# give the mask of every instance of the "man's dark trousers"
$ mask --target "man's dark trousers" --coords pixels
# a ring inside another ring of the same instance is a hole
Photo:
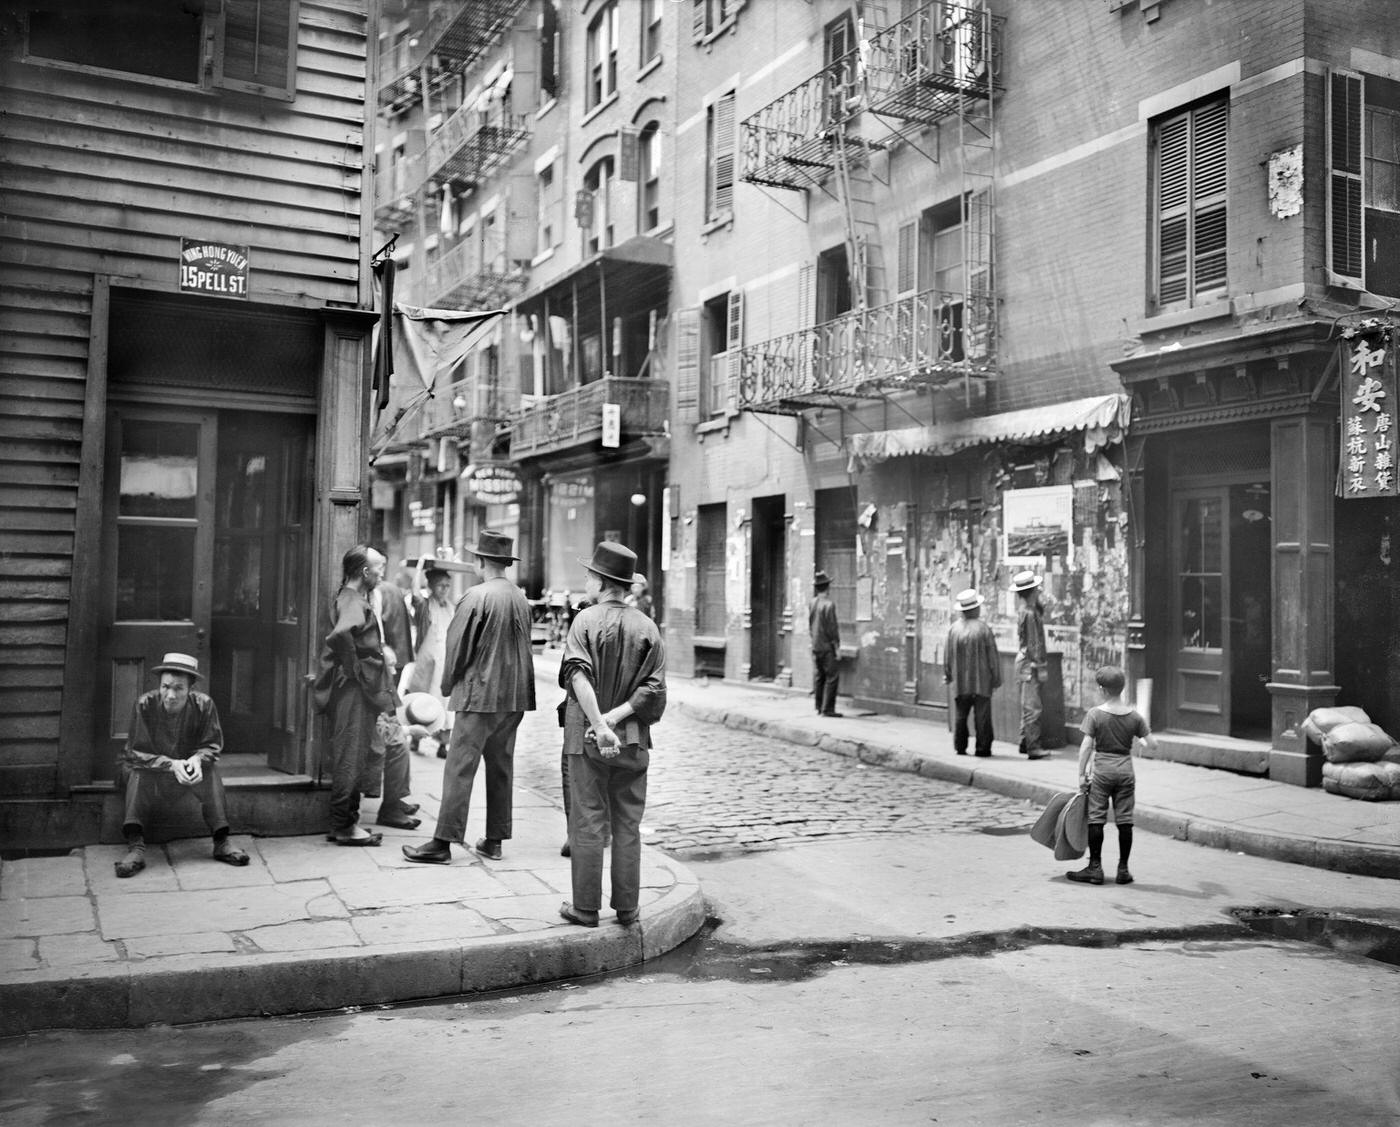
[[[990,756],[993,737],[990,696],[975,694],[964,694],[955,696],[954,748],[958,754],[966,754],[969,737],[969,713],[974,721],[976,755],[984,757]]]
[[[434,837],[440,840],[464,843],[472,789],[479,763],[485,759],[486,811],[485,838],[500,841],[512,838],[513,760],[516,733],[523,716],[523,712],[457,712],[444,767],[444,790]]]
[[[828,714],[835,712],[838,683],[837,663],[838,659],[836,652],[813,653],[814,667],[814,691],[817,713]]]

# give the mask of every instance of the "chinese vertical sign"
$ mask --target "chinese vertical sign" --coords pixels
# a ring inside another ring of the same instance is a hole
[[[1341,496],[1345,499],[1398,496],[1395,457],[1397,382],[1393,343],[1388,336],[1368,339],[1359,336],[1347,342],[1341,401]]]

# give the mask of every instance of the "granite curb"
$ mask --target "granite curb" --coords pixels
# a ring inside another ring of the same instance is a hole
[[[730,707],[677,700],[672,706],[697,719],[841,755],[874,766],[903,771],[1042,804],[1067,788],[1062,783],[1007,774],[1007,768],[987,767],[961,759],[950,760],[869,737],[855,738],[817,731],[798,721],[764,719]],[[1301,832],[1287,833],[1259,829],[1139,801],[1136,808],[1136,824],[1146,831],[1205,846],[1356,875],[1400,879],[1400,850],[1388,846],[1337,840]]]
[[[708,916],[708,905],[693,874],[673,858],[653,856],[643,864],[664,864],[676,877],[671,887],[646,909],[639,924],[624,928],[607,918],[597,929],[557,928],[535,933],[496,935],[451,942],[412,942],[288,953],[260,953],[212,962],[209,955],[191,955],[172,960],[33,971],[0,985],[0,1037],[48,1029],[140,1027],[154,1023],[176,1024],[413,1002],[506,989],[601,973],[634,965],[673,949],[700,930]]]

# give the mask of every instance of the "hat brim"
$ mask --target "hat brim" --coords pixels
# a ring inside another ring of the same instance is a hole
[[[623,576],[606,572],[594,566],[590,561],[577,556],[578,560],[589,572],[629,587],[633,581],[633,573]]]
[[[1013,593],[1024,593],[1024,592],[1037,589],[1043,586],[1043,579],[1038,577],[1035,581],[1024,585],[1017,585],[1012,587]]]
[[[504,555],[484,552],[473,549],[471,553],[479,558],[507,562],[517,562],[521,557],[514,555]]]
[[[162,664],[152,667],[151,672],[157,674],[168,672],[183,674],[189,676],[195,680],[202,680],[203,676],[199,671],[183,666]]]
[[[977,609],[985,604],[985,598],[978,598],[976,601],[965,604],[961,603],[957,604],[960,611],[965,611]]]

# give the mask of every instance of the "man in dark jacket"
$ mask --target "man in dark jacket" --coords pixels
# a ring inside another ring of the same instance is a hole
[[[620,543],[603,541],[587,562],[587,590],[594,603],[579,612],[570,630],[560,667],[560,685],[569,693],[565,707],[564,742],[570,790],[569,821],[572,899],[561,904],[560,915],[572,923],[596,928],[599,918],[605,836],[611,830],[611,904],[621,925],[630,925],[639,918],[640,878],[640,825],[645,807],[652,725],[660,720],[666,701],[664,645],[654,621],[625,601],[637,563],[635,554]]]
[[[512,554],[513,538],[483,529],[474,550],[485,581],[470,588],[459,603],[447,635],[445,668],[440,686],[456,716],[444,767],[443,795],[433,840],[420,846],[403,846],[403,853],[409,860],[427,863],[448,863],[451,842],[465,843],[466,823],[477,765],[485,758],[486,834],[473,847],[479,855],[495,860],[502,859],[501,842],[512,836],[513,795],[513,757],[516,733],[524,712],[535,708],[530,606],[522,591],[503,573],[518,557]]]
[[[1010,586],[1019,603],[1017,630],[1018,648],[1015,661],[1015,670],[1020,691],[1021,725],[1019,752],[1031,759],[1044,759],[1050,754],[1041,745],[1042,685],[1048,678],[1045,631],[1040,593],[1044,578],[1029,570],[1016,573]]]
[[[837,664],[839,656],[840,635],[836,608],[828,593],[831,581],[825,571],[819,570],[814,575],[814,598],[809,606],[809,629],[814,671],[814,689],[816,712],[827,717],[839,717],[843,714],[835,711],[838,682]]]
[[[994,633],[979,617],[984,598],[975,589],[966,589],[956,597],[962,617],[950,627],[945,644],[945,682],[953,687],[955,711],[954,745],[957,755],[967,754],[969,713],[973,715],[976,735],[975,754],[979,757],[990,757],[993,738],[991,715],[991,693],[1002,684]]]

